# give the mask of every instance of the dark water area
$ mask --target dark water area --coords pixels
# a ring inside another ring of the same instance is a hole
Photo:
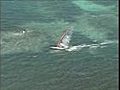
[[[80,90],[78,89],[89,90],[91,89],[96,90],[104,90],[108,89],[112,90],[116,90],[118,86],[117,82],[118,74],[118,62],[116,54],[117,54],[116,50],[113,51],[113,49],[108,51],[108,48],[101,50],[95,52],[95,54],[90,52],[86,50],[82,50],[81,52],[73,52],[67,53],[69,52],[53,53],[44,52],[40,53],[25,53],[13,54],[3,55],[1,65],[2,63],[2,82],[3,90],[15,89],[17,90],[21,89],[26,90],[24,89],[35,90],[41,89],[46,90],[56,90],[56,89],[60,90],[64,90],[68,89],[73,90]],[[7,88],[6,86],[7,83]]]
[[[101,0],[66,0],[62,1],[58,0],[49,0],[29,1],[1,1],[1,90],[118,90],[118,11],[117,0],[109,0],[105,1]],[[89,45],[94,44],[107,43],[102,47],[98,47],[82,48],[81,50],[68,52],[69,51],[56,51],[49,49],[51,45],[55,45],[63,31],[70,26],[74,26],[73,35],[70,44],[73,45],[80,45],[85,44]]]

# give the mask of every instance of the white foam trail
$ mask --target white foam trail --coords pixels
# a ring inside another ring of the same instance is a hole
[[[101,43],[100,44],[100,45],[104,45],[114,43],[117,41],[113,41],[107,40]]]
[[[21,33],[13,33],[13,35],[18,36],[24,35]]]
[[[72,46],[68,49],[65,50],[67,51],[78,51],[83,48],[85,47],[89,47],[90,45],[83,44],[83,45]]]
[[[12,33],[13,35],[18,36],[24,35],[26,32],[27,31],[23,31],[19,33]]]
[[[111,44],[116,42],[114,41],[110,41],[108,40],[99,44],[92,44],[88,45],[86,44],[74,46],[69,47],[71,48],[66,49],[66,51],[78,51],[82,49],[83,48],[88,48],[93,49],[94,48],[95,49],[99,47],[101,48],[108,47],[105,45]]]

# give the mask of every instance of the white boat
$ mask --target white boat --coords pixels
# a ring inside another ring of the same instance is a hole
[[[66,28],[68,29],[64,31],[59,41],[58,41],[56,46],[50,47],[51,49],[60,50],[65,50],[69,48],[69,44],[71,39],[73,28],[74,27],[68,27],[70,28]]]

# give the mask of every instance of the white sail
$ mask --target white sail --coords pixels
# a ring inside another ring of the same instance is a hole
[[[69,43],[71,39],[73,28],[74,27],[69,27],[63,34],[58,42],[57,46],[60,47],[64,48],[68,48],[69,47]]]

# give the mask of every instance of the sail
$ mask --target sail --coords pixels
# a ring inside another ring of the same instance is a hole
[[[69,47],[69,43],[71,39],[73,28],[74,27],[71,27],[67,28],[67,29],[62,35],[59,41],[58,42],[57,46],[60,47],[64,48],[68,48]]]

